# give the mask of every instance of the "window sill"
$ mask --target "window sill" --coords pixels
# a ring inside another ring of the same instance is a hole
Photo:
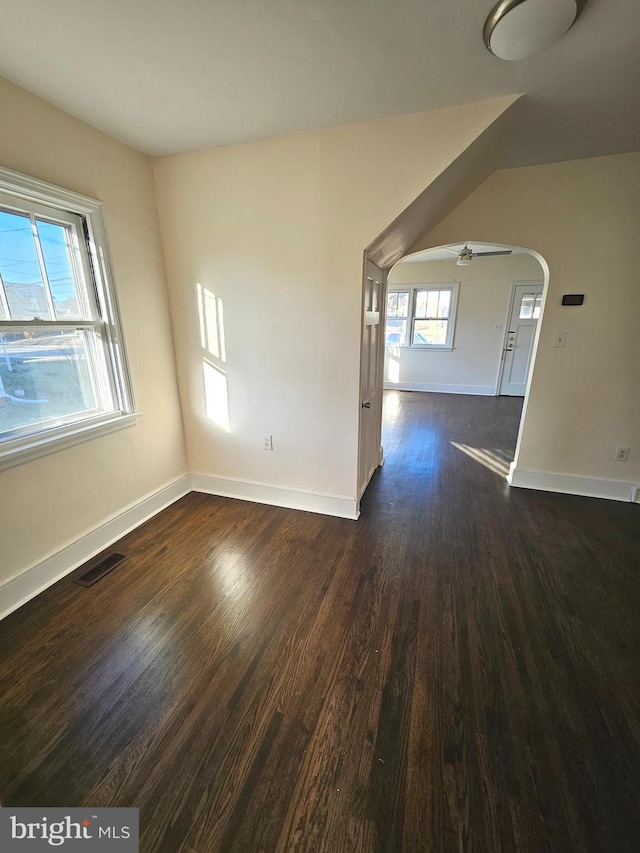
[[[4,470],[101,436],[135,425],[142,413],[137,412],[126,414],[117,414],[89,422],[84,422],[53,430],[48,434],[41,434],[5,442],[3,447],[0,451],[0,470]]]

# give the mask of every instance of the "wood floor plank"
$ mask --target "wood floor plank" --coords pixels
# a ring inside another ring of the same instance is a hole
[[[4,805],[137,806],[141,811],[141,850],[193,853],[351,853],[536,851],[624,853],[636,849],[640,830],[640,707],[639,626],[640,513],[635,505],[507,488],[504,477],[514,449],[521,404],[517,399],[390,392],[385,397],[385,466],[374,475],[357,522],[192,493],[116,543],[129,559],[89,590],[64,579],[0,623],[0,800]]]

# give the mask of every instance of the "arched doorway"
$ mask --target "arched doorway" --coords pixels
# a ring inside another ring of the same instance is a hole
[[[385,274],[380,302],[380,322],[385,332],[379,336],[379,355],[382,365],[381,388],[415,392],[520,397],[522,402],[517,444],[510,460],[501,459],[499,469],[507,478],[515,462],[526,413],[528,391],[534,371],[538,335],[548,283],[548,266],[536,250],[497,243],[475,243],[470,241],[439,246],[404,256]],[[369,480],[365,473],[361,496]],[[383,410],[380,406],[380,430]],[[384,457],[380,449],[380,465]]]

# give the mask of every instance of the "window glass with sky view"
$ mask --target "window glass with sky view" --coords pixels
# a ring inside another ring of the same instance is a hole
[[[109,298],[99,287],[94,273],[95,261],[89,252],[85,219],[81,215],[0,193],[0,445],[24,437],[107,416],[121,411],[115,350],[108,314]]]

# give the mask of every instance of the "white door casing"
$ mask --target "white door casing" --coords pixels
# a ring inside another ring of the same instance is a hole
[[[384,293],[385,273],[370,260],[365,258],[363,281],[363,301],[360,384],[359,462],[358,469],[358,497],[362,496],[375,470],[382,462],[381,432],[383,369],[382,339],[383,335],[384,307],[383,301]]]
[[[503,354],[502,372],[499,384],[499,395],[525,396],[527,381],[531,364],[536,329],[540,313],[543,287],[543,281],[515,282],[514,284],[508,322],[508,329]]]

